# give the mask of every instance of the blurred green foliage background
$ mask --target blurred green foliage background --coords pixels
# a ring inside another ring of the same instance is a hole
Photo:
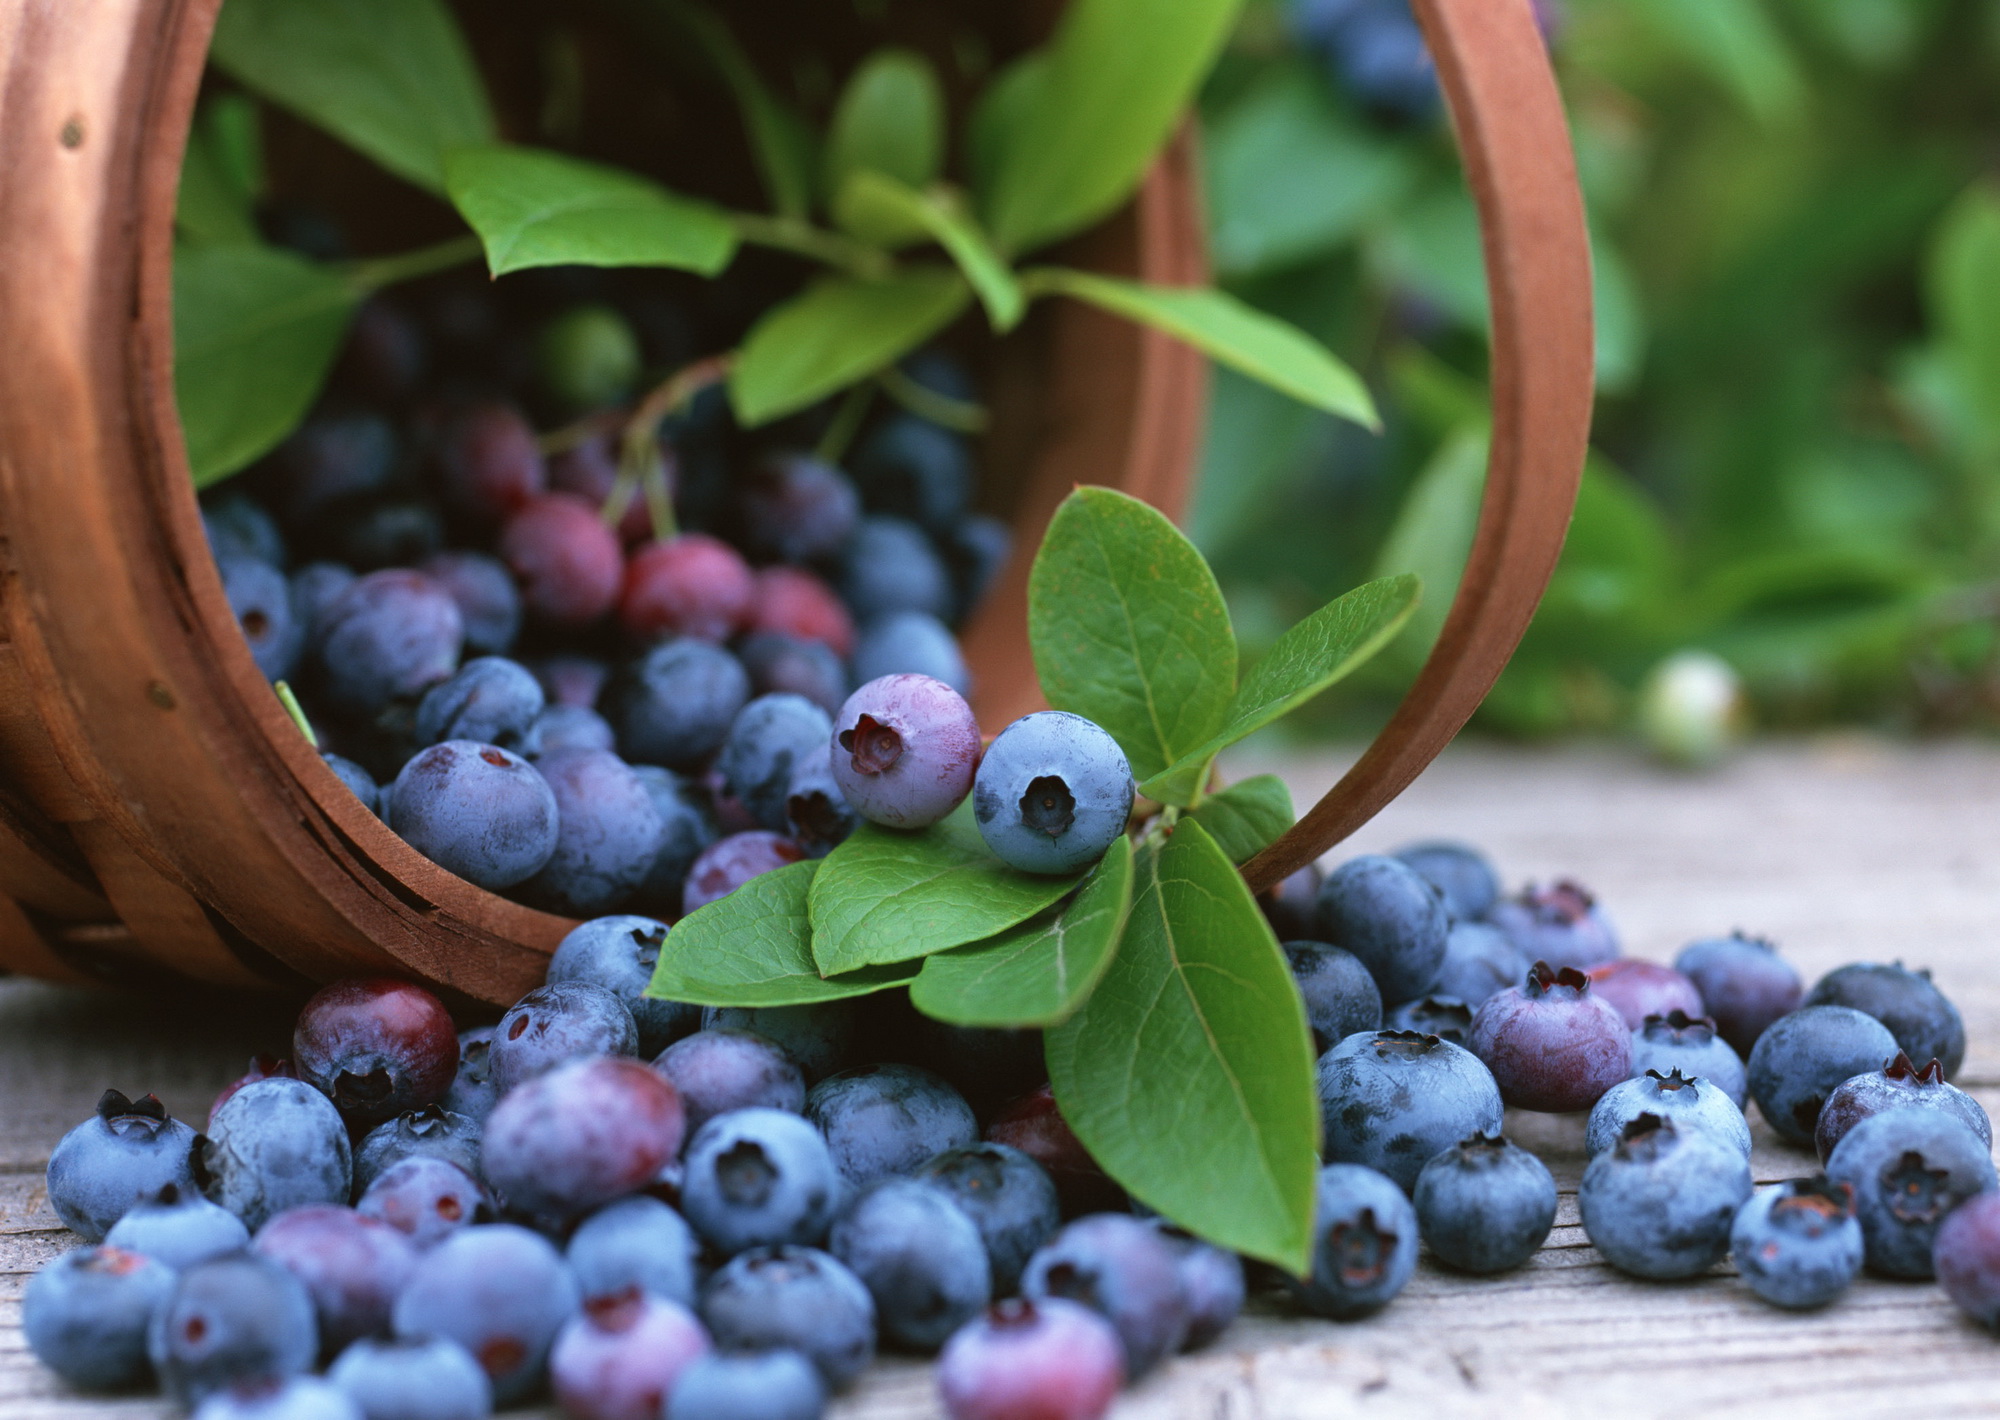
[[[1477,723],[1508,733],[1542,734],[1630,725],[1645,674],[1676,649],[1707,648],[1735,666],[1765,727],[1844,721],[1913,729],[2000,725],[2000,189],[1988,177],[2000,149],[2000,4],[1992,0],[1567,0],[1550,25],[1594,233],[1600,389],[1592,457],[1567,548],[1540,616]],[[1387,117],[1300,35],[1302,5],[1256,0],[1204,98],[1206,176],[1217,274],[1232,291],[1315,332],[1365,368],[1390,424],[1379,439],[1219,372],[1193,531],[1220,570],[1242,633],[1254,645],[1365,576],[1400,569],[1425,574],[1428,605],[1392,653],[1319,709],[1323,731],[1368,723],[1407,682],[1439,625],[1469,539],[1482,479],[1486,311],[1476,223],[1443,117]]]

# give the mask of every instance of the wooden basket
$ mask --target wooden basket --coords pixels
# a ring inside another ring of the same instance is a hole
[[[174,409],[170,296],[172,222],[180,161],[218,0],[0,0],[0,51],[10,56],[0,100],[0,670],[0,968],[62,979],[182,979],[234,989],[286,989],[358,971],[409,974],[469,999],[509,1002],[540,981],[546,956],[571,924],[474,887],[423,859],[349,795],[304,742],[253,665],[230,612],[203,534]],[[1527,0],[1419,0],[1483,219],[1493,310],[1494,435],[1485,503],[1467,574],[1434,654],[1390,724],[1341,785],[1244,871],[1260,887],[1311,861],[1394,797],[1461,727],[1511,654],[1555,563],[1582,463],[1592,388],[1588,253],[1562,110]],[[1020,488],[1016,535],[1030,549],[1060,498],[1079,481],[1113,485],[1179,514],[1198,445],[1205,372],[1198,356],[1164,338],[1064,303],[1003,354],[991,457]],[[1155,168],[1131,208],[1082,241],[1072,260],[1157,282],[1195,282],[1204,273],[1191,146],[1183,140]],[[984,722],[995,726],[1034,705],[1022,556],[967,634]]]

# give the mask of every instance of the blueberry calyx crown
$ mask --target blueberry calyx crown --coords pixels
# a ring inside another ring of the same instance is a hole
[[[1833,1182],[1823,1172],[1809,1177],[1790,1180],[1783,1184],[1783,1194],[1772,1206],[1771,1213],[1774,1219],[1782,1221],[1795,1220],[1800,1223],[1820,1223],[1842,1220],[1855,1214],[1855,1198],[1853,1186],[1845,1182]]]
[[[1690,1039],[1695,1044],[1705,1044],[1716,1036],[1715,1021],[1705,1016],[1691,1017],[1678,1007],[1663,1015],[1654,1014],[1646,1015],[1641,1026],[1641,1034],[1649,1040],[1668,1039],[1679,1041]]]
[[[107,1089],[100,1097],[96,1107],[97,1116],[107,1123],[121,1119],[145,1119],[165,1123],[168,1117],[165,1107],[156,1095],[149,1093],[134,1101],[116,1089]]]
[[[1503,1133],[1481,1131],[1467,1137],[1458,1143],[1456,1150],[1462,1162],[1478,1166],[1489,1166],[1497,1162],[1512,1146]]]
[[[636,948],[636,959],[639,965],[650,968],[657,965],[659,954],[668,930],[662,926],[650,929],[634,928],[630,933]]]
[[[426,1136],[435,1131],[449,1128],[446,1111],[438,1104],[428,1104],[403,1112],[399,1118],[399,1131],[420,1136]]]
[[[1920,1068],[1915,1065],[1906,1052],[1900,1050],[1893,1059],[1885,1063],[1883,1074],[1889,1080],[1908,1083],[1913,1086],[1926,1086],[1943,1084],[1942,1064],[1934,1057],[1927,1064]]]
[[[1058,775],[1044,775],[1031,780],[1021,798],[1019,804],[1022,821],[1029,829],[1044,833],[1051,838],[1059,838],[1069,831],[1075,819],[1075,799],[1065,781]]]
[[[1329,1229],[1328,1241],[1334,1253],[1337,1274],[1342,1284],[1351,1287],[1370,1287],[1381,1280],[1393,1259],[1398,1235],[1382,1228],[1372,1207],[1363,1207],[1354,1221],[1336,1223]]]
[[[1920,1150],[1905,1150],[1897,1162],[1883,1169],[1881,1176],[1883,1197],[1892,1215],[1904,1222],[1929,1223],[1941,1219],[1958,1200],[1951,1186],[1952,1173],[1949,1168],[1931,1169]]]
[[[1531,885],[1523,892],[1521,902],[1543,920],[1571,927],[1586,918],[1595,904],[1594,896],[1584,887],[1571,879],[1560,879],[1547,887]]]
[[[841,748],[850,754],[854,771],[866,775],[876,775],[886,772],[900,760],[904,749],[903,740],[899,732],[866,714],[861,714],[853,728],[841,731],[837,738]]]
[[[592,1324],[601,1330],[617,1333],[627,1332],[639,1321],[644,1309],[644,1295],[639,1285],[632,1285],[585,1299],[583,1309]]]
[[[987,1323],[996,1329],[1007,1330],[1027,1329],[1040,1321],[1039,1312],[1032,1300],[1022,1295],[1003,1299],[991,1305],[986,1312]]]
[[[831,840],[839,835],[844,823],[840,810],[823,789],[809,789],[788,797],[786,807],[787,815],[792,824],[805,836],[818,841]]]
[[[1656,1082],[1658,1090],[1671,1091],[1694,1088],[1699,1085],[1699,1077],[1685,1077],[1677,1066],[1668,1074],[1663,1074],[1656,1069],[1649,1068],[1645,1073],[1646,1077]]]
[[[1652,1159],[1678,1139],[1678,1132],[1669,1118],[1648,1111],[1640,1113],[1627,1123],[1621,1132],[1615,1153],[1621,1158]]]
[[[1374,1043],[1378,1056],[1385,1058],[1392,1056],[1413,1056],[1428,1052],[1443,1043],[1438,1035],[1415,1030],[1380,1030],[1374,1034]]]
[[[1590,980],[1584,973],[1572,967],[1553,968],[1545,961],[1538,960],[1531,967],[1523,987],[1525,994],[1531,997],[1542,997],[1555,988],[1571,988],[1580,996],[1588,994],[1591,985]]]

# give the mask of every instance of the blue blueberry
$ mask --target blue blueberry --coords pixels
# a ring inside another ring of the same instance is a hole
[[[1025,1153],[1003,1144],[984,1142],[944,1151],[924,1163],[915,1176],[947,1193],[979,1229],[989,1263],[994,1296],[1012,1295],[1031,1255],[1061,1227],[1061,1215],[1056,1188],[1045,1170]]]
[[[842,1068],[850,1057],[858,1021],[858,1007],[852,999],[795,1006],[704,1008],[702,1029],[729,1028],[747,1030],[775,1041],[799,1064],[808,1086]]]
[[[1489,911],[1488,920],[1503,931],[1530,963],[1543,960],[1556,969],[1567,967],[1581,971],[1619,957],[1621,950],[1617,933],[1591,893],[1571,880],[1560,880],[1548,887],[1530,886],[1517,897],[1500,901]]]
[[[849,692],[848,672],[838,652],[823,641],[805,639],[780,632],[768,631],[751,634],[737,648],[737,653],[749,677],[754,694],[789,693],[801,695],[831,715],[837,711]]]
[[[1434,1255],[1451,1267],[1474,1273],[1497,1273],[1521,1265],[1541,1247],[1552,1227],[1559,1198],[1553,1177],[1539,1158],[1496,1133],[1474,1135],[1439,1152],[1422,1167],[1412,1197],[1422,1237]]]
[[[542,757],[535,766],[550,786],[559,812],[557,846],[545,865],[521,890],[528,899],[553,910],[587,917],[615,910],[631,898],[646,879],[660,850],[665,826],[644,784],[625,761],[608,751],[574,750]]]
[[[961,520],[944,536],[942,549],[952,573],[958,597],[957,618],[961,623],[978,609],[1012,555],[1014,538],[1009,525],[994,517],[975,514]]]
[[[1767,1123],[1787,1142],[1810,1148],[1823,1102],[1840,1084],[1853,1076],[1879,1070],[1898,1052],[1895,1039],[1886,1027],[1857,1010],[1840,1006],[1805,1007],[1778,1019],[1758,1036],[1747,1065],[1749,1089]]]
[[[746,545],[756,555],[794,563],[821,559],[838,552],[855,532],[861,503],[852,483],[840,470],[812,456],[793,453],[770,456],[749,469],[739,488],[739,505]]]
[[[269,512],[245,495],[230,493],[217,497],[202,506],[202,521],[209,544],[216,558],[239,557],[257,560],[282,569],[287,563],[287,551],[283,536]]]
[[[961,1326],[979,1314],[991,1299],[991,1270],[979,1229],[946,1191],[916,1179],[888,1177],[871,1184],[853,1198],[832,1225],[827,1249],[861,1280],[873,1298],[879,1331],[885,1341],[917,1351],[935,1351]]]
[[[1320,1049],[1326,1050],[1353,1033],[1380,1029],[1383,1023],[1382,997],[1374,978],[1365,965],[1349,951],[1326,943],[1299,940],[1284,942],[1283,949],[1304,1001],[1308,1020]]]
[[[372,412],[358,411],[312,417],[275,450],[269,462],[274,504],[295,530],[341,502],[384,491],[395,475],[398,451],[395,430],[386,418]]]
[[[413,699],[452,674],[459,660],[464,628],[457,604],[440,584],[419,573],[393,568],[369,573],[341,592],[327,608],[318,645],[326,695],[339,709],[358,715],[373,715],[398,700]]]
[[[570,1237],[565,1256],[586,1303],[634,1289],[691,1307],[695,1302],[699,1245],[686,1221],[672,1207],[650,1196],[634,1196],[611,1202],[587,1216]]]
[[[1052,1297],[1080,1303],[1103,1315],[1117,1333],[1125,1354],[1127,1378],[1137,1379],[1182,1346],[1192,1322],[1188,1295],[1182,1282],[1176,1248],[1158,1229],[1128,1214],[1099,1213],[1072,1221],[1033,1254],[1021,1278],[1022,1295],[1036,1302]]]
[[[1988,1144],[1963,1122],[1942,1111],[1902,1108],[1878,1114],[1857,1122],[1834,1148],[1825,1166],[1828,1179],[1852,1187],[1865,1246],[1865,1263],[1870,1270],[1889,1277],[1928,1278],[1935,1275],[1933,1252],[1937,1229],[1950,1212],[1969,1197],[2000,1187]]]
[[[1653,1069],[1665,1074],[1677,1069],[1685,1076],[1700,1078],[1724,1092],[1741,1110],[1748,1100],[1747,1072],[1742,1060],[1728,1042],[1718,1036],[1714,1021],[1673,1010],[1664,1016],[1649,1016],[1633,1034],[1632,1069],[1635,1078]]]
[[[257,666],[267,679],[280,680],[293,673],[304,637],[295,617],[290,587],[283,573],[271,564],[248,558],[231,556],[218,559],[224,594]]]
[[[308,564],[292,574],[289,580],[291,612],[298,634],[301,652],[316,655],[329,608],[337,597],[357,580],[357,574],[343,564],[322,561]]]
[[[833,769],[831,752],[824,749],[805,758],[795,767],[786,790],[782,831],[805,848],[810,857],[823,857],[845,840],[861,822],[861,817],[844,793]]]
[[[1500,880],[1490,861],[1479,850],[1462,843],[1439,840],[1407,845],[1393,855],[1438,889],[1454,922],[1472,923],[1484,918],[1500,897]]]
[[[460,1055],[458,1068],[453,1081],[441,1103],[447,1111],[481,1121],[488,1115],[498,1098],[498,1088],[491,1075],[489,1052],[495,1031],[494,1026],[476,1026],[461,1032],[459,1036]]]
[[[263,1379],[238,1383],[207,1396],[194,1411],[193,1420],[364,1420],[358,1404],[343,1390],[315,1377],[294,1375],[279,1379]]]
[[[369,811],[380,816],[385,811],[380,787],[366,769],[355,761],[329,751],[322,751],[322,758],[329,768]]]
[[[1383,1029],[1436,1036],[1455,1045],[1466,1046],[1469,1040],[1475,1009],[1459,999],[1443,994],[1422,996],[1400,1004],[1385,1013],[1382,1023]]]
[[[1919,1065],[1936,1058],[1947,1080],[1957,1073],[1966,1049],[1966,1031],[1960,1012],[1933,983],[1928,970],[1911,971],[1897,964],[1855,963],[1837,969],[1822,977],[1805,997],[1806,1006],[1835,1005],[1854,1007],[1884,1024],[1895,1038],[1899,1049]]]
[[[1653,1070],[1611,1087],[1592,1108],[1586,1126],[1586,1152],[1593,1156],[1617,1146],[1629,1124],[1644,1113],[1670,1119],[1683,1132],[1700,1133],[1733,1146],[1747,1157],[1751,1150],[1750,1130],[1741,1110],[1723,1090],[1702,1079],[1686,1077],[1677,1068],[1666,1074]]]
[[[964,515],[973,480],[971,455],[963,436],[904,411],[883,420],[861,441],[851,464],[864,506],[872,513],[892,515],[941,534],[950,531]]]
[[[106,1245],[146,1255],[177,1271],[249,1246],[250,1232],[236,1215],[203,1197],[191,1188],[169,1183],[155,1197],[128,1210],[105,1234]]]
[[[1702,939],[1689,944],[1675,957],[1674,968],[1693,981],[1701,994],[1707,1015],[1715,1021],[1718,1032],[1741,1056],[1747,1057],[1761,1033],[1774,1021],[1798,1008],[1805,988],[1797,970],[1777,954],[1772,942],[1738,933],[1725,937]]]
[[[1295,1297],[1309,1310],[1336,1320],[1356,1320],[1384,1308],[1411,1278],[1417,1258],[1419,1226],[1413,1206],[1402,1188],[1383,1174],[1360,1164],[1334,1163],[1323,1166],[1317,1179],[1310,1276],[1288,1282]]]
[[[461,1228],[491,1221],[495,1212],[494,1201],[484,1185],[459,1165],[434,1156],[419,1154],[404,1158],[388,1167],[368,1185],[355,1206],[358,1213],[384,1221],[405,1235],[420,1250],[430,1249]]]
[[[782,1349],[733,1355],[711,1353],[692,1362],[681,1374],[667,1400],[661,1420],[821,1420],[827,1391],[817,1369],[800,1352]]]
[[[716,1116],[703,1125],[687,1146],[680,1200],[684,1215],[706,1242],[725,1255],[764,1245],[791,1243],[814,1244],[824,1237],[843,1194],[841,1178],[823,1137],[799,1115],[777,1109],[751,1108]]]
[[[345,1203],[350,1195],[352,1159],[347,1128],[328,1097],[301,1080],[273,1077],[248,1083],[219,1106],[193,1159],[198,1177],[208,1198],[236,1214],[254,1232],[272,1217],[288,1209],[314,1203]]]
[[[584,922],[565,936],[550,960],[546,978],[551,984],[575,980],[609,990],[623,1001],[631,1013],[638,1035],[637,1054],[649,1059],[698,1027],[702,1008],[645,996],[670,928],[654,918],[631,915],[611,915]]]
[[[478,1362],[488,1377],[496,1404],[507,1405],[527,1398],[542,1380],[549,1349],[561,1327],[581,1306],[577,1284],[554,1247],[538,1234],[511,1224],[490,1224],[461,1229],[427,1253],[423,1266],[394,1301],[394,1334],[405,1339],[436,1337],[457,1342]]]
[[[852,678],[858,685],[896,674],[919,674],[940,681],[962,695],[971,689],[971,676],[958,642],[942,619],[930,613],[915,610],[889,613],[870,619],[861,627],[850,663]]]
[[[1657,1115],[1643,1114],[1627,1126],[1618,1144],[1593,1158],[1584,1173],[1578,1194],[1583,1224],[1591,1242],[1613,1267],[1635,1276],[1656,1279],[1687,1278],[1705,1271],[1726,1254],[1735,1213],[1751,1195],[1752,1185],[1747,1155],[1707,1133],[1681,1129]]]
[[[1206,1242],[1158,1217],[1145,1220],[1167,1240],[1175,1255],[1181,1285],[1187,1304],[1190,1323],[1182,1344],[1182,1350],[1197,1350],[1219,1338],[1240,1313],[1247,1296],[1247,1278],[1242,1259],[1236,1254]]]
[[[1900,1052],[1882,1070],[1854,1076],[1837,1087],[1825,1100],[1813,1136],[1822,1161],[1827,1159],[1838,1142],[1859,1120],[1891,1109],[1922,1108],[1941,1110],[1961,1120],[1990,1145],[1992,1139],[1991,1121],[1983,1107],[1974,1098],[1944,1080],[1940,1063],[1934,1058],[1920,1069]]]
[[[388,824],[415,849],[449,871],[489,890],[513,887],[535,876],[556,852],[560,827],[558,800],[545,779],[526,760],[499,747],[467,741],[450,741],[424,750],[408,761],[386,792]]]
[[[912,1173],[934,1155],[974,1143],[980,1134],[972,1110],[959,1093],[933,1072],[905,1064],[886,1063],[855,1068],[822,1080],[808,1092],[804,1114],[823,1134],[836,1167],[851,1186],[858,1187],[890,1175]]]
[[[1757,1295],[1779,1307],[1802,1310],[1830,1304],[1854,1279],[1863,1263],[1864,1245],[1862,1230],[1855,1213],[1853,1188],[1818,1177],[1788,1180],[1756,1192],[1739,1210],[1732,1225],[1730,1246],[1738,1272]]]
[[[1440,1150],[1471,1135],[1500,1130],[1503,1110],[1499,1090],[1489,1070],[1469,1050],[1434,1037],[1408,1032],[1382,1031],[1352,1034],[1321,1057],[1317,1072],[1325,1157],[1330,1161],[1364,1164],[1388,1176],[1407,1192],[1413,1188],[1425,1163]]]
[[[537,716],[526,735],[526,754],[535,759],[569,750],[592,750],[611,751],[616,749],[616,734],[608,721],[593,709],[578,705],[552,704]]]
[[[1444,957],[1433,991],[1475,1007],[1493,994],[1523,982],[1532,963],[1502,930],[1482,921],[1455,920],[1448,931]]]
[[[898,613],[917,612],[942,620],[952,615],[956,599],[949,572],[929,537],[915,524],[898,517],[870,516],[861,519],[843,553],[838,587],[857,620],[864,623]]]
[[[795,1060],[776,1042],[750,1031],[722,1028],[696,1031],[667,1047],[652,1064],[675,1087],[682,1101],[690,1134],[715,1116],[746,1108],[776,1109],[798,1114],[805,1110],[806,1089],[803,1074]]]
[[[1258,905],[1279,941],[1311,940],[1318,929],[1317,895],[1324,876],[1316,864],[1309,864],[1258,897]]]
[[[568,1060],[601,1056],[632,1056],[637,1054],[638,1036],[631,1012],[617,995],[602,987],[575,980],[549,984],[529,992],[503,1015],[488,1050],[489,1069],[501,1095]]]
[[[989,849],[1009,865],[1025,871],[1052,874],[1077,872],[1095,862],[1125,829],[1135,791],[1129,763],[1114,739],[1090,720],[1066,712],[1048,711],[1027,715],[1004,728],[987,749],[976,772],[973,791],[974,819]]]
[[[635,764],[632,768],[652,800],[663,824],[661,845],[636,896],[637,904],[655,911],[678,911],[681,905],[685,881],[694,861],[721,836],[707,791],[662,767]]]
[[[1391,1006],[1427,993],[1435,986],[1444,958],[1450,920],[1439,891],[1402,861],[1376,854],[1349,860],[1328,876],[1317,896],[1322,939],[1340,946],[1357,956],[1376,979],[1385,1005]]]
[[[720,1351],[790,1349],[812,1361],[830,1390],[844,1390],[866,1369],[874,1354],[876,1312],[868,1288],[834,1257],[807,1246],[759,1247],[737,1255],[709,1279],[702,1291],[700,1313]]]
[[[460,609],[465,651],[476,656],[503,656],[511,649],[519,633],[523,614],[520,595],[510,572],[498,559],[479,553],[455,550],[438,553],[422,563],[420,570],[442,585]]]
[[[678,638],[651,647],[608,685],[601,708],[617,732],[620,749],[628,759],[688,771],[701,765],[721,747],[735,719],[750,698],[749,676],[735,657],[715,645],[693,638]]]
[[[325,521],[324,545],[330,555],[364,572],[410,567],[437,553],[444,545],[445,531],[442,511],[429,500],[386,496],[365,498],[333,510]]]
[[[1365,107],[1396,120],[1417,121],[1429,118],[1439,108],[1440,94],[1435,68],[1407,0],[1293,0],[1288,9],[1292,26],[1302,43],[1318,52],[1333,74]]]
[[[484,1371],[461,1344],[440,1338],[399,1340],[367,1338],[356,1342],[344,1351],[328,1371],[328,1380],[347,1394],[360,1409],[365,1420],[485,1420],[493,1406],[491,1386]]]
[[[473,1177],[479,1176],[483,1120],[453,1113],[435,1104],[405,1112],[368,1132],[355,1147],[353,1162],[353,1190],[357,1196],[365,1192],[384,1172],[405,1159],[418,1156],[433,1157],[455,1165]]]
[[[305,1287],[290,1271],[269,1259],[246,1250],[182,1270],[166,1303],[153,1312],[147,1335],[147,1354],[166,1394],[188,1407],[238,1382],[273,1380],[301,1374],[310,1368],[319,1350],[313,1303]]]
[[[116,1090],[106,1090],[92,1117],[68,1131],[52,1152],[44,1180],[49,1204],[66,1226],[88,1242],[98,1242],[125,1213],[171,1186],[186,1192],[195,1191],[190,1159],[197,1135],[188,1125],[169,1118],[162,1103],[150,1093],[135,1102]]]
[[[780,833],[787,829],[787,801],[795,769],[815,757],[825,758],[833,727],[826,712],[802,696],[775,693],[750,701],[735,719],[717,757],[716,767],[727,790],[746,808],[759,827]]]
[[[380,1219],[337,1205],[319,1204],[293,1208],[277,1215],[256,1232],[254,1251],[282,1265],[302,1282],[314,1304],[322,1356],[331,1357],[353,1340],[387,1331],[393,1299],[417,1270],[419,1253],[403,1232]]]
[[[153,1315],[164,1307],[176,1281],[176,1269],[162,1261],[112,1244],[74,1250],[54,1258],[28,1280],[21,1302],[21,1323],[28,1345],[38,1359],[71,1385],[88,1391],[130,1387],[150,1378],[151,1369],[147,1353],[147,1333]]]
[[[545,704],[544,691],[534,676],[517,662],[498,656],[484,656],[466,662],[458,671],[426,692],[417,708],[415,726],[418,740],[427,746],[449,740],[478,742],[520,752]]]

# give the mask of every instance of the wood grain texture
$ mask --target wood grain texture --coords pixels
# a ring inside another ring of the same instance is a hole
[[[1583,1164],[1579,1119],[1513,1114],[1509,1132],[1548,1160],[1564,1192],[1554,1237],[1527,1267],[1495,1280],[1458,1277],[1425,1264],[1397,1302],[1373,1319],[1344,1325],[1299,1318],[1268,1292],[1210,1351],[1176,1360],[1118,1402],[1115,1420],[1316,1420],[1320,1417],[1543,1417],[1742,1420],[1992,1415],[1997,1343],[1960,1318],[1934,1285],[1864,1280],[1826,1312],[1798,1317],[1760,1304],[1723,1266],[1696,1282],[1644,1285],[1603,1265],[1578,1226],[1573,1192]],[[1988,948],[2000,889],[2000,853],[1986,827],[2000,791],[2000,748],[1966,744],[1914,749],[1838,739],[1763,748],[1708,779],[1669,774],[1614,751],[1540,752],[1457,746],[1349,846],[1377,852],[1420,837],[1461,836],[1486,845],[1512,882],[1568,871],[1599,889],[1635,955],[1667,960],[1686,938],[1739,925],[1771,933],[1809,976],[1858,957],[1929,965],[1966,1014],[1972,1045],[1961,1081],[1989,1110],[2000,1109],[2000,964]],[[106,1087],[158,1091],[177,1115],[199,1122],[213,1093],[257,1050],[283,1047],[290,1023],[272,1004],[108,996],[13,980],[0,983],[0,1414],[11,1420],[163,1420],[174,1412],[157,1400],[69,1395],[25,1354],[18,1330],[20,1289],[34,1268],[70,1243],[41,1198],[40,1171],[50,1147]],[[928,1366],[891,1357],[831,1411],[840,1420],[938,1420]],[[1354,756],[1266,757],[1238,755],[1233,774],[1273,768],[1306,796],[1336,781]],[[1812,1171],[1811,1156],[1774,1144],[1759,1121],[1753,1169],[1761,1182]]]

